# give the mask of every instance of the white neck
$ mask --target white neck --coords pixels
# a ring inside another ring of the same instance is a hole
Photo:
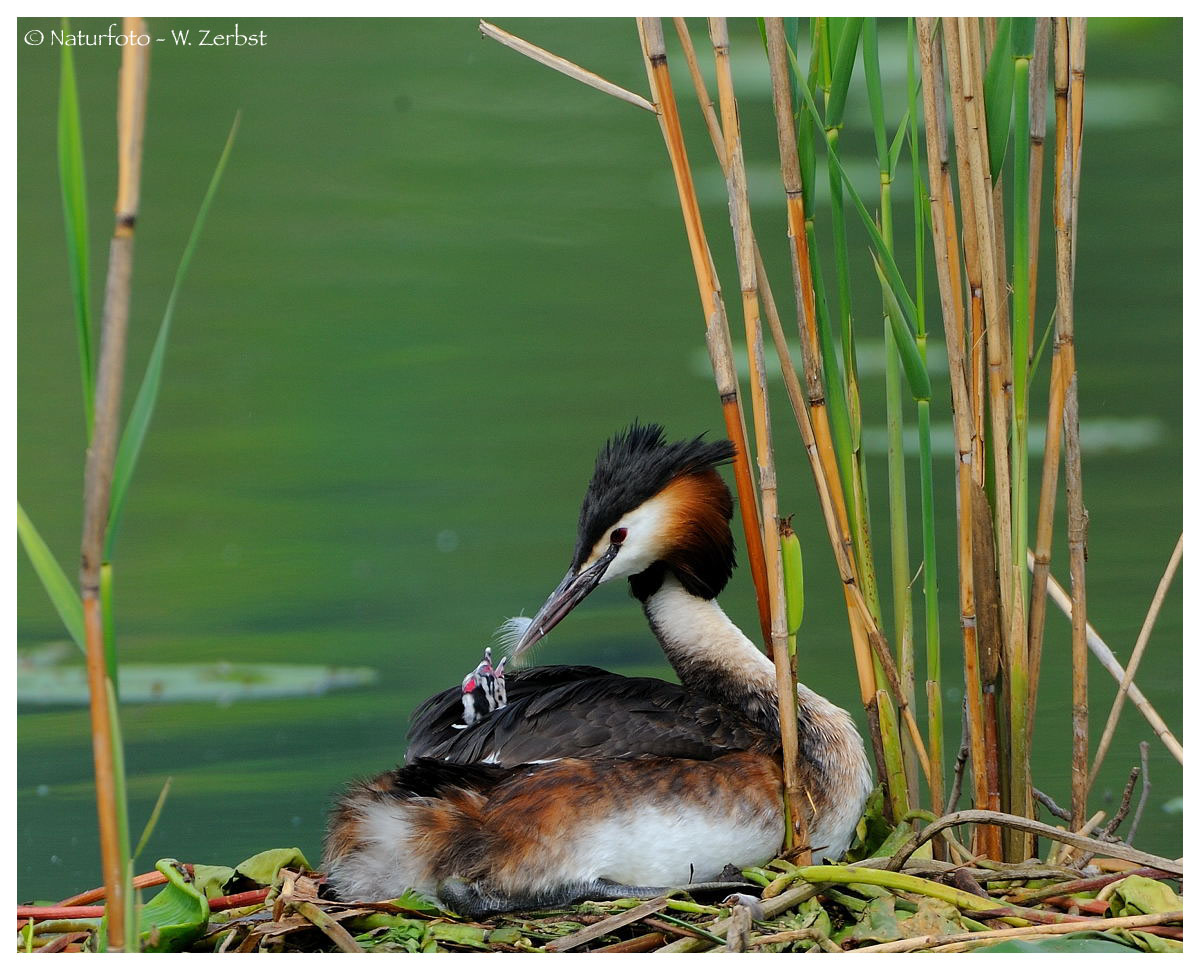
[[[714,601],[691,595],[669,571],[659,590],[644,601],[645,612],[655,634],[684,687],[740,708],[751,719],[778,735],[778,699],[774,664],[755,646]],[[848,845],[871,786],[871,774],[861,737],[848,713],[801,683],[797,685],[797,716],[800,753],[813,805],[813,845],[821,847],[823,855],[839,856]]]
[[[707,600],[693,595],[684,588],[675,576],[668,572],[660,588],[645,601],[644,609],[653,630],[669,660],[686,687],[698,679],[729,681],[746,689],[775,694],[775,666],[730,619],[715,600]]]

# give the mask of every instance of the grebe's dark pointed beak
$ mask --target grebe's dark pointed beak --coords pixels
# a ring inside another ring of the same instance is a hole
[[[511,657],[514,661],[544,637],[585,598],[592,592],[602,579],[608,567],[619,551],[619,546],[611,544],[604,554],[585,570],[578,572],[572,568],[539,610],[521,638],[512,650]]]

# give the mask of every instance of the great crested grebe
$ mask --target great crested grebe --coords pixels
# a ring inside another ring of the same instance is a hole
[[[681,684],[622,676],[585,666],[548,666],[508,672],[492,667],[490,656],[459,687],[434,696],[413,713],[405,765],[350,787],[333,811],[325,841],[324,868],[333,891],[346,900],[393,898],[410,888],[435,896],[464,916],[645,893],[717,879],[728,864],[740,867],[766,862],[779,852],[784,834],[775,668],[714,601],[733,571],[732,496],[716,469],[736,453],[729,441],[667,443],[660,426],[635,424],[603,447],[583,502],[572,566],[513,647],[513,660],[542,638],[600,583],[626,577]],[[872,782],[861,737],[847,713],[801,684],[798,688],[799,744],[811,846],[818,857],[838,858],[847,850]]]

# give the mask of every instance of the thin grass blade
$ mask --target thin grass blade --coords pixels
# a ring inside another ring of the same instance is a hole
[[[111,561],[114,542],[127,493],[157,401],[165,360],[166,349],[178,297],[232,149],[240,123],[240,111],[234,121],[222,152],[201,204],[180,261],[155,343],[140,387],[119,445],[114,467],[109,518],[106,536],[104,558]]]
[[[987,129],[989,164],[993,184],[998,180],[1005,156],[1010,135],[1014,84],[1011,35],[1014,18],[998,18],[996,38],[984,80],[984,106]]]
[[[885,111],[879,59],[878,35],[876,18],[866,18],[863,23],[862,36],[862,59],[876,149],[876,155],[882,172],[891,175],[891,153],[888,148],[885,123]],[[899,132],[904,131],[904,125],[900,125]]]
[[[64,626],[81,651],[85,650],[83,611],[78,591],[67,577],[28,516],[18,502],[17,510],[18,522],[18,533],[27,554]]]
[[[847,18],[838,38],[836,54],[833,63],[829,98],[825,120],[828,127],[841,127],[864,18]]]
[[[153,833],[159,819],[172,784],[172,779],[169,775],[164,784],[153,809],[140,836],[139,841],[131,856],[131,860],[135,860],[141,854]]]
[[[59,175],[65,224],[69,275],[75,313],[80,363],[84,411],[88,438],[91,432],[94,390],[94,368],[91,337],[89,254],[86,178],[81,124],[76,77],[71,46],[61,48],[60,89],[57,142]],[[64,19],[64,31],[68,30],[68,22]]]

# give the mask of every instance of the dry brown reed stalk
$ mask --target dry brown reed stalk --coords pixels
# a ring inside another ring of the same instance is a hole
[[[750,386],[763,521],[763,541],[770,599],[770,651],[775,664],[783,755],[785,805],[788,819],[785,847],[798,850],[796,861],[801,865],[811,863],[807,826],[802,809],[806,798],[800,781],[795,686],[789,654],[785,591],[779,531],[780,522],[764,349],[758,295],[755,242],[751,220],[740,126],[729,59],[729,35],[725,18],[710,18],[709,27],[714,53],[724,142],[728,192],[750,366]]]
[[[764,641],[771,641],[770,596],[759,514],[736,375],[733,365],[728,323],[717,277],[703,226],[667,61],[661,22],[658,18],[638,18],[637,22],[649,81],[675,179],[707,327],[706,337],[720,396],[727,433],[737,448],[734,466],[736,486]]]
[[[1182,745],[1172,733],[1162,718],[1133,681],[1127,687],[1127,697],[1142,714],[1157,736],[1176,760],[1182,765],[1184,758]],[[1125,671],[1112,650],[1089,622],[1085,624],[1085,628],[1088,648],[1101,664],[1119,684],[1125,679]],[[1048,595],[1068,619],[1072,621],[1072,603],[1069,595],[1052,575],[1047,574],[1045,584]],[[1034,569],[1034,555],[1031,550],[1028,554],[1029,569]]]
[[[96,379],[93,433],[86,457],[80,579],[83,610],[102,870],[107,898],[109,950],[117,951],[125,949],[126,908],[133,903],[126,895],[125,868],[120,835],[125,806],[118,804],[115,774],[114,746],[100,594],[100,575],[119,427],[132,272],[134,234],[139,205],[141,161],[149,67],[149,48],[130,45],[123,48],[118,93],[118,185],[102,322],[101,346]],[[124,18],[124,31],[143,34],[145,25],[141,18]]]
[[[999,810],[998,786],[988,782],[999,774],[995,697],[997,686],[996,630],[980,625],[980,618],[991,620],[991,616],[979,606],[998,602],[1000,592],[995,588],[994,563],[987,550],[994,545],[991,511],[983,492],[986,477],[985,460],[985,309],[983,261],[978,224],[985,216],[977,211],[979,197],[972,187],[972,154],[968,149],[968,120],[963,102],[961,45],[957,21],[946,17],[941,23],[946,52],[946,65],[950,78],[951,102],[962,224],[963,258],[969,294],[968,311],[970,334],[966,349],[969,355],[968,392],[972,428],[969,494],[960,496],[960,519],[970,516],[972,566],[960,566],[960,571],[971,568],[976,621],[976,638],[982,710],[983,763],[973,766],[977,806]],[[976,833],[975,849],[1000,859],[1000,831],[991,829]],[[987,507],[985,516],[980,514],[980,503]],[[942,205],[952,205],[952,199]]]
[[[969,383],[970,357],[964,343],[965,319],[957,225],[950,171],[948,137],[945,114],[944,81],[940,44],[935,41],[935,20],[917,17],[916,26],[919,47],[926,132],[931,223],[949,369],[955,447],[959,577],[960,626],[962,630],[967,731],[971,754],[972,783],[976,804],[987,805],[986,762],[975,597],[971,504],[974,485],[972,470],[975,460]]]
[[[1093,786],[1100,767],[1111,743],[1124,701],[1129,691],[1167,592],[1182,559],[1183,539],[1181,535],[1159,583],[1140,631],[1128,664],[1112,706],[1092,764],[1087,783],[1088,791]]]
[[[983,61],[978,23],[969,17],[946,23],[945,30],[959,163],[960,186],[964,200],[970,197],[970,222],[964,205],[964,233],[969,246],[974,235],[974,257],[968,252],[968,273],[981,285],[984,316],[983,341],[987,364],[987,411],[990,417],[995,506],[992,517],[1001,634],[994,638],[994,645],[1003,655],[1007,690],[1000,694],[1000,666],[986,650],[981,658],[981,678],[986,701],[996,700],[996,717],[993,723],[985,704],[986,730],[997,733],[996,759],[989,767],[999,778],[1001,804],[1017,813],[1032,813],[1032,794],[1025,720],[1028,659],[1024,569],[1014,549],[1014,537],[1024,533],[1014,524],[1013,513],[1023,515],[1023,505],[1013,493],[1011,460],[1008,449],[1008,420],[1012,405],[1013,362],[1009,334],[1002,197],[998,185],[992,186],[983,102]],[[982,602],[988,590],[981,588],[981,580],[990,584],[991,566],[982,560],[986,542],[978,534],[973,549],[977,562],[975,573],[977,602]],[[1025,834],[1005,832],[1005,857],[1022,858],[1033,849]],[[976,534],[989,528],[977,510],[972,524]],[[986,648],[992,639],[980,629],[979,642]],[[975,492],[973,502],[983,502],[982,492]],[[976,415],[983,402],[975,401]]]
[[[1044,634],[1047,578],[1049,570],[1062,441],[1062,422],[1067,384],[1074,371],[1074,345],[1066,335],[1073,332],[1073,206],[1071,202],[1075,197],[1073,169],[1065,164],[1068,155],[1074,159],[1074,137],[1070,123],[1071,108],[1068,102],[1070,75],[1065,18],[1054,18],[1055,47],[1054,82],[1055,97],[1055,163],[1054,209],[1056,286],[1055,337],[1052,356],[1042,478],[1036,533],[1030,611],[1030,699],[1027,722],[1031,737],[1034,725]]]
[[[482,19],[479,25],[480,33],[546,66],[591,87],[653,113],[658,113],[653,104],[644,98],[570,61],[510,33]]]
[[[1075,235],[1082,133],[1084,20],[1058,18],[1055,24],[1055,65],[1056,121],[1064,128],[1061,137],[1056,134],[1055,185],[1056,272],[1058,299],[1055,348],[1061,359],[1059,380],[1064,388],[1062,410],[1068,524],[1067,529],[1072,608],[1072,819],[1078,826],[1086,814],[1088,740],[1085,558],[1086,554],[1087,514],[1083,504],[1078,421],[1078,382],[1075,368],[1073,298],[1075,259]],[[1060,419],[1054,410],[1048,416],[1048,422]]]
[[[974,237],[976,270],[983,301],[989,411],[993,444],[992,455],[995,483],[995,540],[1005,635],[1010,631],[1012,606],[1010,602],[1012,567],[1009,465],[1007,449],[1011,375],[1006,329],[1006,289],[1002,268],[998,268],[997,223],[990,173],[986,125],[983,115],[983,82],[982,55],[977,18],[946,18],[944,31],[948,60],[962,195],[971,197],[971,218],[969,222],[964,211],[964,237]]]
[[[1029,291],[1029,331],[1027,344],[1031,362],[1035,351],[1035,325],[1042,196],[1042,176],[1044,165],[1044,148],[1046,124],[1046,99],[1049,65],[1049,42],[1051,30],[1051,18],[1038,18],[1035,30],[1034,54],[1030,67],[1030,98],[1029,235],[1028,285]]]

